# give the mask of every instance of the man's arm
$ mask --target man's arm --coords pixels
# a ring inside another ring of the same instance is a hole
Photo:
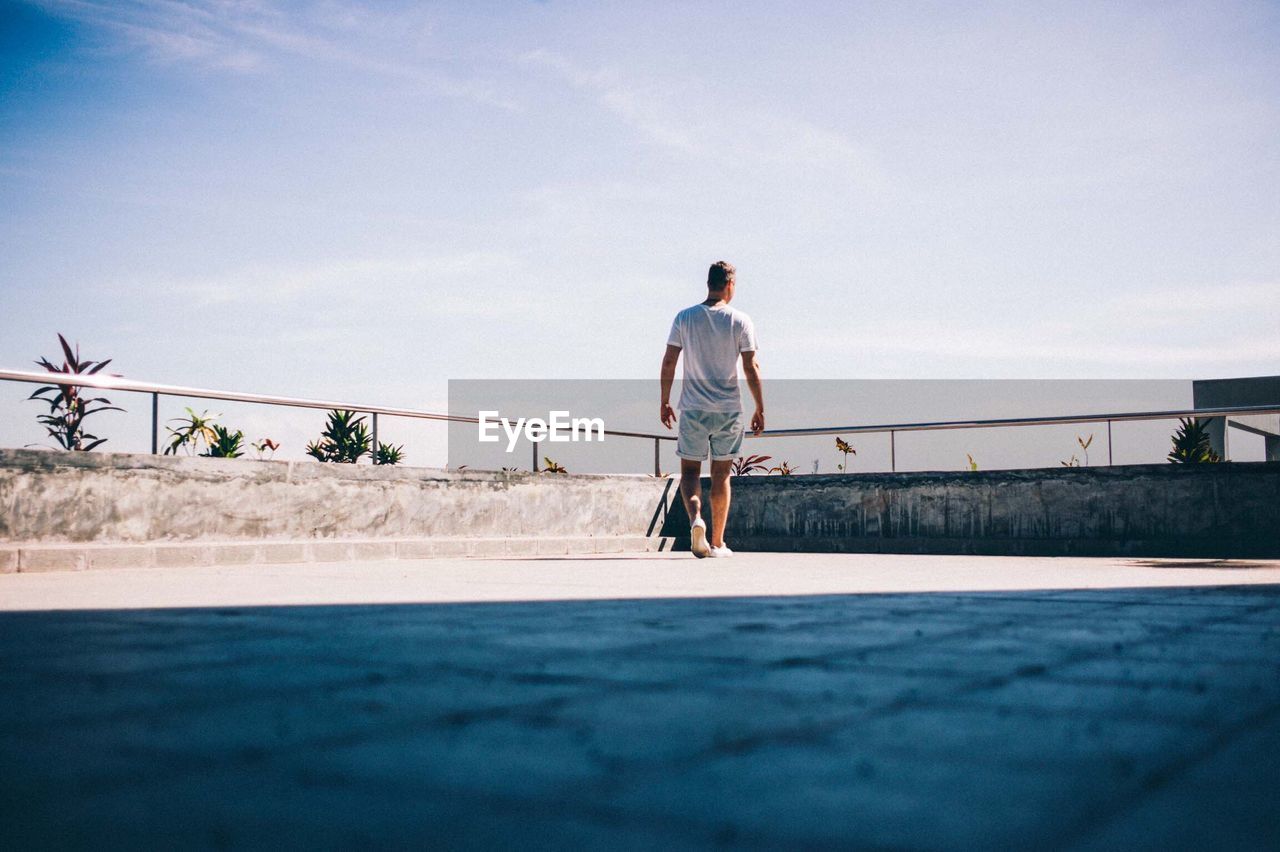
[[[741,355],[744,374],[750,391],[755,401],[755,410],[751,419],[751,429],[753,434],[757,436],[765,429],[765,419],[763,393],[759,363],[755,351],[743,351]]]
[[[671,429],[675,423],[676,415],[670,403],[670,397],[675,375],[675,371],[681,350],[679,346],[668,344],[662,362],[660,378],[660,420],[666,428]]]

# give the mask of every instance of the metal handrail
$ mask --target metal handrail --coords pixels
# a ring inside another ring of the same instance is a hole
[[[346,410],[369,414],[372,418],[372,441],[376,447],[378,436],[378,415],[448,422],[479,423],[479,418],[424,411],[416,409],[278,396],[153,383],[116,376],[0,369],[0,380],[50,385],[65,385],[152,394],[152,454],[158,453],[159,422],[158,401],[160,396],[168,396],[240,402],[323,410]],[[658,463],[660,442],[675,440],[673,435],[606,429],[604,435],[650,439],[655,442],[655,473],[659,472]],[[538,442],[533,443],[533,471],[538,471]]]
[[[152,453],[158,452],[158,399],[160,395],[253,403],[326,410],[339,409],[372,414],[373,438],[376,445],[379,414],[391,416],[451,422],[478,423],[478,418],[430,412],[415,409],[276,396],[151,383],[107,375],[68,374],[0,369],[0,380],[57,385],[69,385],[152,394]],[[833,435],[889,433],[891,469],[896,470],[895,436],[899,432],[1078,424],[1106,422],[1107,428],[1108,464],[1111,460],[1112,441],[1111,426],[1113,422],[1160,420],[1188,417],[1225,417],[1280,413],[1280,404],[1260,406],[1236,406],[1137,412],[1117,412],[1079,415],[925,422],[766,430],[757,436],[747,432],[747,438],[776,438]],[[674,435],[604,429],[606,435],[654,440],[655,473],[659,472],[659,442],[675,440]],[[533,443],[534,468],[536,472],[538,443]]]
[[[337,409],[443,421],[458,420],[477,423],[477,418],[466,418],[411,409],[248,393],[152,383],[113,376],[6,370],[0,370],[0,380],[5,380],[52,385],[68,385],[172,396],[253,403],[325,410]]]
[[[795,437],[825,435],[840,435],[848,433],[872,433],[939,430],[973,428],[991,428],[1036,425],[1063,425],[1098,422],[1158,420],[1193,417],[1241,416],[1253,414],[1280,414],[1280,404],[1267,406],[1242,406],[1138,412],[1107,413],[1053,417],[1008,418],[980,420],[944,421],[798,429],[767,430],[757,437]]]
[[[1107,463],[1110,467],[1113,462],[1113,443],[1112,426],[1113,422],[1162,420],[1187,417],[1242,416],[1254,414],[1280,414],[1280,405],[1266,406],[1243,406],[1139,412],[1122,412],[1051,417],[1005,418],[980,420],[945,421],[799,429],[767,430],[757,437],[793,437],[852,434],[888,434],[890,439],[890,455],[891,471],[896,472],[896,436],[897,432],[952,430],[957,429],[1060,425],[1106,422]]]

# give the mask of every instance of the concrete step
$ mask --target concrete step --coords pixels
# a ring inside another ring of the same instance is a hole
[[[123,568],[164,568],[324,562],[341,562],[448,557],[515,557],[662,551],[672,549],[673,539],[655,536],[585,536],[577,537],[550,537],[486,538],[440,537],[426,539],[294,540],[199,542],[158,542],[138,544],[0,544],[0,573],[24,573]]]

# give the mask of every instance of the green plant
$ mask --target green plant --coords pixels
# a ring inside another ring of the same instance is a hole
[[[255,450],[258,459],[262,460],[265,454],[268,459],[280,447],[279,443],[269,438],[264,437],[257,442],[251,443],[251,447]]]
[[[1212,448],[1207,428],[1209,423],[1204,418],[1179,418],[1179,427],[1172,436],[1172,448],[1167,457],[1170,462],[1187,464],[1198,463],[1218,463],[1222,459]]]
[[[1089,459],[1088,450],[1093,440],[1093,434],[1091,433],[1087,439],[1077,436],[1076,440],[1084,455],[1084,466],[1089,466]]]
[[[567,469],[550,458],[548,457],[544,457],[544,465],[542,472],[563,474],[567,473]]]
[[[768,474],[776,474],[785,476],[794,474],[794,468],[786,461],[781,461],[779,465],[769,469]]]
[[[103,397],[86,399],[80,395],[81,387],[68,384],[41,386],[29,396],[27,400],[39,400],[49,404],[49,413],[36,417],[62,449],[74,451],[90,451],[107,440],[85,432],[82,424],[89,415],[108,410],[124,411]],[[65,359],[60,368],[44,357],[35,362],[51,373],[95,375],[107,366],[111,359],[98,362],[81,359],[78,344],[73,350],[63,335],[57,334]]]
[[[732,475],[737,476],[746,476],[756,472],[763,471],[767,473],[769,469],[765,463],[771,460],[772,456],[756,455],[749,455],[751,456],[740,457],[733,462],[731,469]]]
[[[398,465],[403,459],[403,445],[392,445],[380,442],[377,447],[373,455],[373,465]]]
[[[193,409],[186,407],[187,417],[173,419],[168,422],[182,424],[177,428],[166,426],[171,436],[170,444],[164,450],[165,455],[176,454],[180,448],[185,448],[188,455],[196,455],[202,444],[207,450],[200,455],[208,455],[207,449],[212,447],[217,437],[215,430],[215,421],[220,415],[211,415],[206,411],[196,415]]]
[[[971,454],[966,453],[968,464],[968,469],[971,471],[976,471],[979,469],[977,463]]]
[[[836,467],[843,472],[848,472],[848,459],[849,455],[856,455],[856,450],[847,442],[842,438],[836,437],[836,447],[838,451],[843,454],[844,462]]]
[[[209,442],[208,450],[203,455],[208,457],[229,458],[237,458],[243,455],[242,447],[244,436],[241,430],[232,433],[225,427],[216,424],[211,427],[214,434],[213,440]]]
[[[343,410],[331,410],[321,437],[307,445],[305,452],[323,463],[357,463],[361,457],[370,453],[371,439],[364,416],[357,417],[355,411]]]

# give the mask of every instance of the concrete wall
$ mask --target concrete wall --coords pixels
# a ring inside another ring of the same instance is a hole
[[[0,450],[0,543],[136,543],[164,541],[244,541],[457,537],[644,536],[657,534],[665,494],[676,492],[665,479],[643,476],[589,476],[452,472],[424,469],[115,454]]]
[[[72,567],[195,562],[351,558],[348,550],[324,542],[370,542],[377,554],[395,539],[397,555],[418,557],[437,550],[444,539],[467,539],[465,553],[597,552],[601,541],[628,541],[642,549],[657,549],[658,536],[687,536],[687,523],[671,481],[647,476],[575,476],[487,473],[285,462],[0,450],[0,543],[15,551],[8,569]],[[1280,463],[1228,463],[1202,466],[1150,465],[1103,468],[736,478],[728,540],[740,550],[778,550],[1181,556],[1280,556]],[[231,542],[216,554],[177,548],[183,543]],[[313,542],[301,555],[275,554],[284,544]],[[61,551],[72,546],[116,546],[118,551]],[[142,554],[129,545],[170,543]],[[519,550],[510,543],[525,540],[541,542]]]
[[[1150,465],[998,471],[735,478],[727,542],[740,550],[975,553],[1054,555],[1233,556],[1280,556],[1280,463],[1226,463],[1213,465]],[[683,509],[671,513],[665,535],[688,537]]]

